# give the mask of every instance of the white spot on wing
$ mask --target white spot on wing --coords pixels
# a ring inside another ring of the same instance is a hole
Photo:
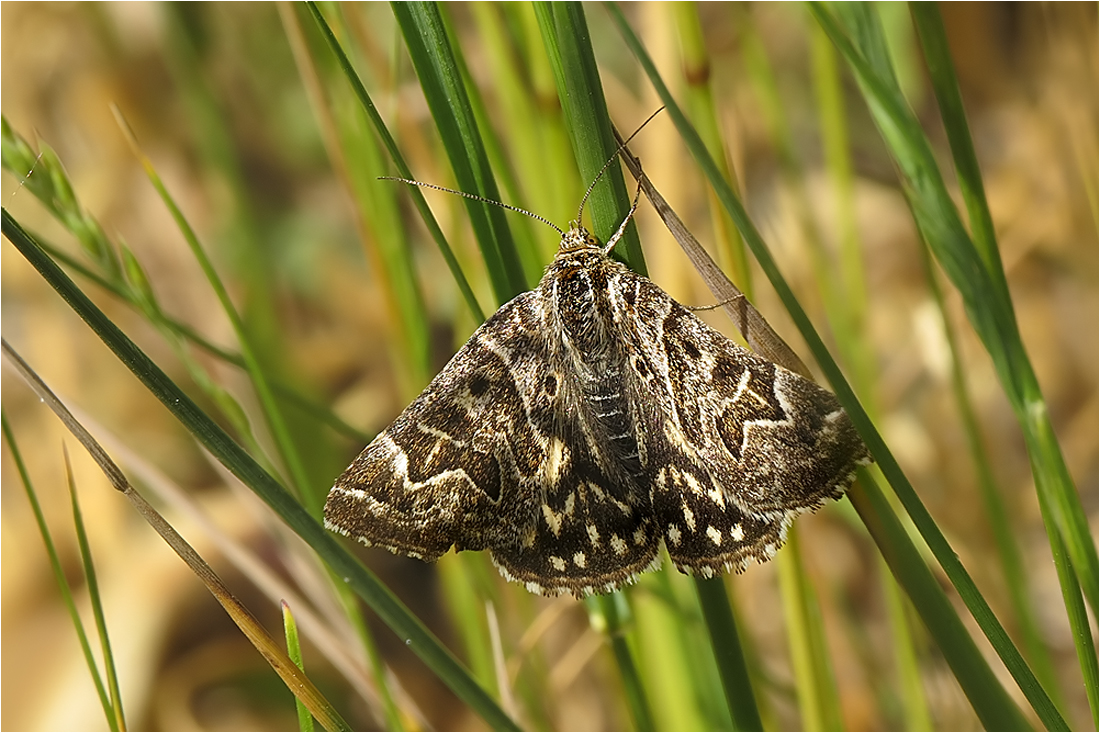
[[[586,555],[582,552],[576,552],[573,558],[573,561],[578,567],[583,568],[586,566]]]
[[[620,538],[617,534],[612,534],[610,540],[611,547],[616,554],[622,556],[627,552],[628,547],[625,541]]]
[[[566,562],[560,557],[554,556],[550,556],[548,559],[553,567],[558,571],[564,571],[566,566]]]
[[[562,519],[561,515],[555,513],[549,506],[550,505],[544,503],[542,506],[543,515],[548,527],[555,536],[559,536],[561,529]]]
[[[689,530],[694,532],[695,528],[695,517],[693,512],[685,503],[683,506],[683,513],[685,521]]]
[[[587,533],[593,546],[599,546],[600,542],[600,538],[597,527],[593,523],[588,523],[586,526]]]
[[[741,542],[744,538],[744,531],[742,525],[739,523],[735,524],[731,530],[731,535],[732,539],[736,542]]]
[[[716,546],[720,546],[722,541],[721,532],[713,526],[708,526],[706,533],[709,538],[713,541]]]
[[[667,531],[667,535],[670,542],[675,546],[679,546],[681,539],[681,532],[679,528],[676,524],[670,524]]]

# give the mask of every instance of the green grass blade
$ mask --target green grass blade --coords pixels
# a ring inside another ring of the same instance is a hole
[[[1031,730],[1030,725],[998,681],[914,545],[907,541],[905,531],[867,470],[863,470],[857,486],[848,495],[874,538],[896,578],[905,590],[928,630],[936,640],[943,655],[986,730]],[[1054,729],[1069,730],[1063,725]]]
[[[929,74],[952,152],[961,192],[967,208],[973,243],[989,274],[995,288],[1005,294],[1005,301],[1012,303],[980,171],[942,21],[938,7],[911,4],[912,17],[928,63]],[[1080,601],[1077,581],[1059,566],[1059,577],[1083,673],[1093,684],[1086,686],[1095,723],[1097,714],[1096,699],[1096,655],[1088,619],[1068,609]],[[985,490],[1002,558],[1010,588],[1015,589],[1014,597],[1025,584],[1017,551],[1005,518],[1006,513],[991,485],[991,474],[982,455],[981,486],[990,486]],[[1047,688],[1053,688],[1054,680],[1049,658],[1038,640],[1025,599],[1013,597],[1034,664],[1040,665]],[[1055,557],[1066,556],[1065,546],[1045,511],[1044,518]],[[979,440],[972,450],[982,451]],[[975,422],[971,415],[967,423]]]
[[[612,649],[621,678],[626,699],[636,730],[642,731],[655,730],[653,714],[634,656],[627,642],[626,636],[631,613],[624,594],[619,592],[596,596],[584,599],[594,619],[592,626],[604,632]]]
[[[495,201],[501,200],[464,83],[437,6],[430,2],[392,3],[392,9],[402,31],[408,51],[457,180],[459,189]],[[503,209],[480,201],[463,198],[498,300],[501,304],[529,288]]]
[[[304,672],[301,648],[296,622],[288,604],[283,600],[282,609],[284,624],[284,632],[286,640],[288,656],[298,669]],[[295,697],[295,703],[297,715],[299,722],[299,730],[312,733],[315,729],[312,716],[299,698]]]
[[[305,29],[317,27],[303,6],[278,5],[279,14],[332,167],[353,205],[355,226],[367,259],[388,305],[390,327],[385,335],[403,366],[399,374],[408,391],[419,388],[431,378],[430,337],[426,307],[416,268],[415,253],[402,222],[395,187],[378,183],[377,178],[391,172],[380,142],[372,132],[364,111],[347,94],[326,94],[324,79],[341,88],[343,72],[319,40],[311,47]],[[343,37],[351,37],[342,14],[337,14]]]
[[[4,437],[14,460],[46,550],[48,558],[64,604],[69,615],[109,727],[113,731],[119,731],[119,719],[115,714],[110,696],[98,669],[90,643],[81,620],[59,557],[28,472],[24,463],[12,430],[5,414],[0,414]]]
[[[783,606],[795,680],[797,688],[802,727],[808,730],[838,730],[842,728],[835,678],[828,656],[819,605],[802,561],[799,529],[794,525],[788,533],[784,550],[775,558],[783,597]]]
[[[395,165],[399,177],[415,179],[402,154],[349,60],[315,2],[306,3],[326,42],[342,69],[363,109]],[[484,321],[486,316],[478,303],[471,287],[420,190],[415,188],[410,194],[444,259],[475,321],[479,323]]]
[[[978,590],[907,479],[793,294],[744,208],[725,182],[702,142],[676,103],[641,44],[616,6],[608,6],[625,39],[640,61],[690,150],[703,169],[806,342],[837,396],[927,543],[998,653],[1041,713],[1049,728],[1066,726]],[[1024,719],[977,652],[957,617],[950,623],[939,625],[944,616],[925,620],[947,658],[957,657],[956,677],[963,670],[984,669],[984,673],[960,681],[982,719],[1010,721],[1025,727]],[[911,597],[914,592],[936,592],[947,604],[941,589],[920,583],[916,575],[908,579],[902,575],[914,572],[912,567],[890,564]],[[907,537],[872,533],[889,559],[890,548],[880,543],[888,541],[912,547]],[[869,511],[888,511],[885,505],[876,503],[868,507]],[[881,521],[897,520],[891,515]],[[964,646],[957,646],[965,638]]]
[[[100,644],[112,712],[115,718],[115,726],[119,730],[127,730],[117,675],[117,670],[111,646],[96,572],[77,494],[67,449],[64,453],[67,479],[76,535],[91,607]]]
[[[1010,514],[1001,490],[997,485],[990,459],[985,450],[982,434],[972,402],[954,329],[948,316],[943,294],[932,268],[927,248],[921,247],[930,292],[942,317],[942,326],[951,362],[952,387],[967,438],[972,462],[975,468],[977,483],[993,534],[1004,580],[1027,655],[1038,676],[1057,704],[1057,684],[1050,655],[1042,639],[1028,593],[1029,583],[1017,538],[1017,532],[1010,519]],[[1079,604],[1080,594],[1075,580],[1072,587]],[[1061,553],[1055,553],[1056,565],[1059,557],[1065,561],[1064,548]],[[1074,577],[1071,569],[1068,578]],[[1095,652],[1091,655],[1095,663]]]
[[[330,570],[347,583],[436,675],[493,728],[510,731],[518,727],[471,677],[469,673],[426,627],[368,570],[360,563],[282,486],[246,453],[183,392],[75,286],[60,268],[45,255],[4,208],[2,215],[2,232],[28,261],[150,391],[217,459],[265,502],[301,537],[319,554]]]
[[[142,165],[150,181],[160,196],[196,259],[234,329],[249,374],[255,388],[265,416],[289,472],[291,481],[299,497],[316,516],[321,516],[324,498],[313,488],[297,446],[292,439],[282,411],[274,397],[266,370],[261,364],[251,336],[241,316],[229,296],[228,291],[182,211],[178,207],[150,161],[141,151],[132,135],[128,135],[132,148]],[[129,130],[120,116],[119,120],[124,130]]]
[[[694,586],[697,591],[721,677],[727,704],[736,730],[764,730],[758,707],[724,579],[720,578],[694,579]]]
[[[918,121],[909,110],[893,76],[879,24],[864,6],[839,6],[853,37],[822,6],[813,4],[810,9],[851,66],[899,171],[918,229],[962,297],[967,315],[990,355],[1003,388],[1021,424],[1038,492],[1047,494],[1057,530],[1062,535],[1075,572],[1094,615],[1100,603],[1100,562],[1081,504],[1050,423],[1048,411],[1017,326],[1013,305],[1002,273],[994,276],[964,227]],[[959,135],[960,120],[952,119],[947,122]]]
[[[711,62],[704,40],[703,26],[699,14],[699,4],[694,2],[669,3],[670,12],[675,16],[682,53],[685,87],[692,119],[709,150],[733,189],[737,189],[736,179],[730,167],[729,158],[722,136],[720,118],[711,84]],[[717,245],[719,263],[739,288],[749,299],[753,300],[752,275],[744,243],[729,217],[717,203],[714,193],[708,190],[713,228]]]
[[[582,6],[574,2],[536,2],[534,6],[545,48],[549,57],[574,153],[583,182],[590,184],[616,150],[608,112],[590,40]],[[619,228],[630,201],[620,167],[611,165],[593,190],[588,202],[595,235],[605,242]],[[647,274],[636,229],[632,221],[614,252],[637,272]]]

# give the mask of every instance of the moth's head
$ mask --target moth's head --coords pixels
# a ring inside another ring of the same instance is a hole
[[[572,221],[568,230],[563,232],[559,246],[559,253],[569,253],[584,250],[600,250],[602,245],[599,239],[593,235],[577,221]]]

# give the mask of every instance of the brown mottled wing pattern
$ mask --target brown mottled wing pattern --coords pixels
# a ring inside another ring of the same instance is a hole
[[[673,561],[682,570],[707,576],[731,569],[743,570],[749,559],[768,560],[783,541],[790,522],[801,511],[816,509],[828,499],[839,498],[850,484],[856,467],[870,460],[865,447],[834,396],[805,379],[759,357],[710,328],[653,283],[624,269],[615,277],[613,298],[627,347],[636,403],[651,406],[645,413],[654,517]]]
[[[656,563],[660,539],[653,522],[648,493],[625,492],[607,479],[588,450],[567,385],[570,376],[555,366],[548,349],[539,290],[519,295],[485,322],[418,398],[368,446],[335,483],[325,506],[326,527],[369,544],[432,561],[454,547],[459,550],[489,549],[502,574],[539,593],[587,595],[620,586]]]
[[[454,546],[460,549],[483,549],[514,541],[523,527],[534,521],[537,470],[545,459],[545,450],[530,425],[521,393],[538,381],[539,338],[533,322],[535,292],[516,297],[485,322],[411,405],[367,447],[335,483],[325,506],[326,526],[368,544],[432,561]],[[517,372],[518,358],[531,369]]]
[[[450,549],[488,549],[503,575],[539,593],[584,595],[616,589],[657,564],[662,540],[679,570],[707,576],[772,557],[794,516],[840,496],[869,454],[833,395],[738,346],[710,328],[647,279],[610,260],[594,237],[578,226],[567,231],[537,290],[516,297],[484,323],[421,395],[355,461],[336,482],[325,506],[326,526],[366,543],[432,561]]]

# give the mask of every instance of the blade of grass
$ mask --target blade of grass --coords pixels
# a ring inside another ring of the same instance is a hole
[[[284,624],[284,631],[287,647],[288,656],[293,664],[304,673],[304,669],[301,650],[296,622],[288,604],[285,600],[281,602]],[[311,733],[315,730],[312,715],[299,698],[295,697],[295,703],[299,724],[299,730]]]
[[[78,498],[70,460],[67,448],[63,447],[63,451],[75,530],[91,607],[100,644],[111,707],[116,720],[117,729],[123,731],[127,729],[118,681],[117,670],[112,650],[96,572]]]
[[[669,3],[670,11],[675,15],[682,54],[685,86],[692,118],[705,143],[732,187],[737,190],[736,181],[722,137],[719,115],[710,81],[711,63],[703,38],[703,26],[699,14],[699,4],[695,2]],[[724,270],[732,273],[732,279],[751,301],[753,295],[751,273],[744,243],[732,221],[719,205],[712,190],[708,189],[708,197],[719,258]]]
[[[89,640],[80,617],[68,583],[34,488],[18,447],[14,434],[7,419],[6,413],[0,413],[4,437],[14,460],[46,550],[47,555],[63,601],[69,615],[110,730],[119,731],[119,720],[112,706],[112,702],[96,663]]]
[[[368,570],[360,563],[282,486],[246,453],[181,390],[79,290],[58,266],[43,253],[5,208],[2,212],[2,232],[28,261],[150,391],[218,460],[275,511],[283,521],[320,555],[328,567],[349,585],[435,674],[492,727],[501,730],[513,730],[519,728],[471,677],[469,673],[420,621]]]
[[[702,142],[681,111],[621,12],[616,6],[607,5],[609,12],[642,65],[693,155],[704,171],[806,342],[838,398],[934,554],[998,653],[1034,700],[1049,727],[1065,727],[1065,723],[1054,709],[1017,650],[977,589],[915,492],[797,301],[744,208],[725,182]],[[999,721],[1009,727],[1026,726],[1024,718],[981,658],[957,616],[952,614],[925,620],[982,720]],[[922,584],[914,567],[891,563],[892,568],[917,607],[922,608],[913,594],[919,592],[934,592],[950,612],[946,598],[937,586]],[[908,537],[888,532],[873,534],[877,542],[912,547]],[[864,517],[865,523],[883,506],[878,503],[864,506],[872,513]],[[880,544],[885,556],[891,557],[894,549]],[[868,490],[857,487],[849,495],[854,496]],[[882,518],[895,526],[896,517]],[[959,674],[962,669],[970,670],[965,679]]]
[[[253,346],[253,340],[231,299],[225,286],[206,253],[196,234],[161,180],[150,160],[145,156],[131,130],[118,109],[114,108],[116,119],[136,157],[179,228],[231,323],[240,345],[242,354],[268,424],[279,447],[281,457],[289,471],[292,484],[300,498],[317,517],[322,514],[323,498],[312,487],[297,447],[292,439],[281,410],[273,396],[266,370],[262,367]]]
[[[981,430],[972,403],[961,356],[954,329],[948,316],[942,290],[935,275],[927,247],[922,247],[921,252],[928,286],[941,317],[941,322],[951,364],[952,389],[962,422],[983,503],[992,531],[1004,581],[1027,655],[1038,676],[1050,693],[1055,704],[1062,708],[1056,696],[1058,689],[1050,656],[1042,639],[1030,603],[1028,591],[1029,583],[1007,506],[994,476],[992,465],[985,450]],[[1073,587],[1076,598],[1080,602],[1078,587],[1074,581]],[[1064,552],[1054,554],[1056,558],[1066,559]]]
[[[961,192],[967,208],[974,247],[982,260],[995,288],[1005,295],[1005,300],[1011,309],[1011,299],[974,146],[970,134],[939,8],[910,4],[913,21],[928,64],[929,74],[952,152]],[[1068,614],[1083,673],[1093,683],[1087,687],[1095,725],[1097,719],[1096,654],[1087,619],[1070,610]],[[986,489],[991,508],[1006,573],[1011,573],[1008,586],[1019,589],[1025,586],[1009,529],[1005,524],[1003,507],[999,509],[998,495]],[[1036,642],[1030,613],[1022,599],[1016,599],[1017,613],[1028,639],[1034,663],[1040,664],[1045,683],[1052,688],[1054,679],[1049,660],[1041,644]],[[1057,522],[1050,522],[1049,509],[1042,513],[1055,557],[1066,556],[1064,542],[1059,550]],[[1068,609],[1080,601],[1077,582],[1063,583],[1062,590]],[[1059,581],[1069,581],[1072,576],[1059,567]]]
[[[431,113],[450,161],[460,190],[495,201],[501,201],[471,104],[437,6],[431,3],[409,2],[390,5],[401,30]],[[502,304],[529,287],[503,209],[486,203],[463,198],[498,300]]]
[[[792,665],[797,689],[802,728],[808,730],[842,730],[835,676],[829,660],[818,602],[801,558],[800,534],[795,525],[788,533],[784,551],[776,558]]]
[[[81,242],[88,242],[84,248],[89,251],[94,262],[104,271],[100,274],[60,249],[39,238],[39,245],[53,258],[136,308],[172,341],[180,337],[222,360],[241,368],[246,368],[243,358],[210,342],[191,328],[163,312],[139,262],[126,247],[115,247],[102,231],[95,219],[85,212],[73,192],[64,169],[54,155],[40,156],[3,118],[0,145],[3,151],[2,166],[22,178],[31,167],[40,174],[26,179],[26,188]],[[369,436],[348,424],[327,408],[316,403],[281,382],[272,382],[272,391],[299,410],[340,433],[359,442],[368,442]],[[116,253],[106,256],[98,253],[121,250],[121,261]]]
[[[304,25],[314,26],[303,8],[280,2],[278,11],[331,164],[349,198],[356,228],[376,281],[380,285],[391,315],[386,323],[400,323],[389,329],[387,339],[397,344],[396,355],[401,365],[398,375],[408,386],[407,391],[420,388],[431,377],[430,334],[425,326],[428,318],[411,248],[402,225],[396,196],[392,186],[378,186],[374,179],[388,173],[379,144],[371,134],[363,110],[348,103],[340,104],[341,96],[326,97],[320,66],[325,59],[325,79],[336,76],[330,69],[336,62],[327,55],[315,57],[307,40]]]
[[[395,165],[399,178],[415,179],[395,141],[378,112],[366,90],[316,3],[307,1],[307,6],[317,23],[321,33],[344,73],[363,109]],[[439,249],[475,321],[480,324],[486,317],[441,230],[420,190],[414,187],[411,193],[415,204]]]
[[[490,167],[505,193],[503,201],[515,205],[523,205],[527,203],[521,196],[519,182],[505,151],[482,93],[470,74],[463,50],[457,39],[450,13],[441,13],[451,47],[455,49],[454,58],[469,100],[470,105]],[[511,217],[512,231],[516,239],[515,251],[521,262],[528,287],[539,281],[546,261],[534,230],[538,222],[526,217]],[[502,29],[490,23],[481,35],[487,46],[500,46],[505,40],[499,35]],[[494,95],[501,103],[507,92],[518,94],[517,88],[503,88],[498,85],[494,90]],[[505,117],[505,133],[511,135],[512,130],[521,127],[520,123]],[[497,67],[499,76],[503,77],[517,65],[505,63]],[[515,140],[512,148],[518,150],[523,144]],[[441,11],[447,6],[440,6]],[[543,231],[540,225],[539,234]]]
[[[610,644],[622,681],[627,703],[636,730],[647,731],[656,729],[650,704],[632,652],[627,642],[626,634],[630,625],[631,613],[623,593],[617,592],[612,594],[587,597],[584,602],[589,611],[592,627],[604,633]]]
[[[3,339],[2,344],[3,354],[40,399],[54,412],[64,425],[82,444],[116,490],[120,492],[198,577],[295,696],[300,698],[328,730],[350,730],[346,723],[307,677],[298,670],[274,640],[245,606],[239,602],[212,569],[157,511],[133,487],[124,474],[87,430],[81,425],[26,362]]]
[[[535,2],[534,9],[552,70],[577,164],[583,181],[590,184],[616,150],[608,112],[590,40],[582,6],[574,2]],[[593,190],[588,201],[595,235],[605,242],[616,231],[629,208],[630,200],[621,171],[617,166],[611,166]],[[632,221],[613,253],[638,273],[647,274],[635,225]]]
[[[1050,423],[1049,414],[1017,326],[1013,305],[1002,273],[992,274],[990,267],[1000,270],[998,263],[987,260],[992,242],[980,251],[966,231],[944,183],[929,144],[914,116],[908,109],[894,78],[879,23],[865,7],[836,6],[846,19],[847,32],[822,5],[812,4],[810,9],[851,66],[869,104],[873,116],[898,168],[917,226],[951,281],[961,294],[967,315],[990,355],[1003,388],[1023,430],[1037,490],[1047,495],[1057,530],[1061,534],[1079,582],[1095,618],[1100,600],[1100,562],[1081,504]],[[947,119],[947,126],[968,137],[960,116]],[[972,192],[979,190],[971,179],[966,186]],[[934,61],[941,65],[946,57],[938,56]],[[983,216],[979,215],[973,225],[980,226]],[[972,165],[961,165],[965,173]]]
[[[720,578],[693,579],[718,665],[727,704],[736,730],[763,730],[763,725],[734,617],[724,579]]]

